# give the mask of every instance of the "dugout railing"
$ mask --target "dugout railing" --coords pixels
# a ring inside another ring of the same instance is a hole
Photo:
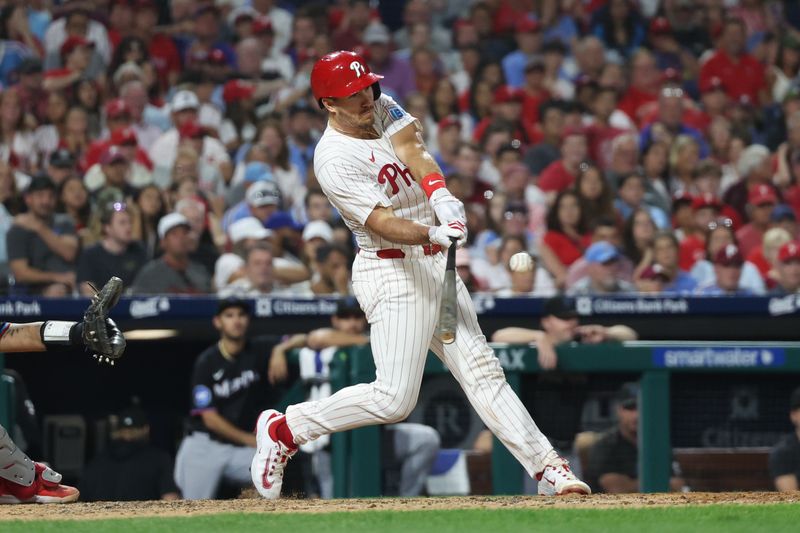
[[[566,345],[558,348],[559,370],[568,373],[634,373],[640,375],[639,424],[639,460],[640,488],[642,492],[663,492],[668,490],[672,457],[670,417],[670,383],[672,375],[678,373],[768,373],[800,374],[800,343],[688,342],[649,342],[609,343],[597,345]],[[371,426],[333,435],[334,497],[371,497],[381,495],[381,434],[378,426]],[[376,375],[369,345],[340,350],[331,366],[331,379],[334,390],[353,384],[372,381]],[[520,465],[495,437],[491,460],[493,492],[497,494],[519,494],[523,492],[523,471]],[[540,372],[534,347],[493,344],[511,387],[520,393],[523,374]],[[425,371],[426,375],[448,373],[444,365],[430,352]]]

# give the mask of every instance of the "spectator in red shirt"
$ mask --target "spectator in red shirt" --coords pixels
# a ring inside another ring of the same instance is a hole
[[[81,36],[70,36],[65,40],[60,49],[61,60],[64,67],[47,71],[44,76],[43,86],[46,91],[59,91],[71,86],[80,79],[82,79],[87,71],[90,63],[91,53],[94,48],[94,43]]]
[[[579,171],[581,163],[585,161],[588,155],[588,145],[585,130],[574,128],[565,131],[562,138],[561,147],[561,159],[552,163],[543,170],[539,178],[539,186],[545,193],[558,193],[568,188],[574,183]]]
[[[529,129],[529,125],[522,120],[522,105],[525,97],[523,91],[509,86],[504,85],[497,88],[494,92],[494,105],[491,112],[491,115],[485,118],[475,127],[473,137],[477,141],[482,140],[490,125],[499,119],[509,123],[514,129],[513,137],[520,140],[526,146],[530,145],[530,140],[535,134]]]
[[[625,113],[640,127],[644,124],[644,117],[643,112],[648,104],[656,102],[661,84],[661,75],[657,67],[655,58],[651,52],[646,49],[642,48],[633,54],[630,65],[631,75],[630,86],[620,102],[618,108]]]
[[[540,252],[544,263],[556,280],[565,280],[568,267],[582,256],[586,247],[591,243],[591,236],[587,234],[587,229],[579,197],[575,191],[567,190],[559,193],[547,216],[547,231],[543,237]],[[545,253],[544,248],[553,253]]]
[[[772,293],[777,295],[794,294],[800,292],[800,245],[796,242],[789,242],[782,246],[778,253],[777,272],[777,286],[773,289]]]
[[[769,185],[763,184],[759,184],[751,188],[748,196],[747,211],[750,222],[739,229],[736,233],[737,240],[744,256],[746,256],[755,248],[761,244],[764,233],[770,226],[771,216],[778,199],[774,191]]]
[[[617,107],[618,93],[614,87],[599,87],[590,106],[593,121],[588,128],[589,154],[591,159],[604,169],[608,168],[612,162],[612,150],[613,142],[626,131],[611,124],[611,116]],[[638,142],[633,141],[632,151],[628,153],[628,157],[636,164],[638,157]]]
[[[720,200],[710,193],[705,193],[695,196],[691,201],[691,227],[679,228],[680,247],[679,262],[681,269],[689,271],[697,261],[702,260],[706,255],[706,236],[709,224],[719,217],[722,206]]]
[[[545,66],[543,61],[539,59],[534,59],[526,65],[524,73],[524,84],[522,88],[523,93],[522,116],[524,124],[534,124],[539,122],[539,111],[542,104],[550,99],[551,95],[545,85]]]
[[[730,17],[725,19],[717,50],[702,66],[700,72],[700,85],[708,84],[710,79],[714,77],[720,78],[730,98],[737,101],[743,96],[747,96],[751,102],[766,105],[771,101],[766,82],[764,67],[752,56],[745,51],[746,37],[746,29],[742,19]]]

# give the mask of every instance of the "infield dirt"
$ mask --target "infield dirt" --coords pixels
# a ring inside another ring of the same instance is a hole
[[[205,515],[223,513],[321,513],[378,510],[395,511],[462,509],[478,508],[483,509],[591,508],[620,508],[711,505],[718,504],[757,504],[800,503],[800,493],[759,492],[755,493],[696,493],[605,495],[552,497],[530,496],[486,496],[431,498],[389,498],[334,500],[282,499],[278,501],[268,501],[245,494],[242,498],[234,500],[198,501],[104,502],[57,505],[0,505],[0,520],[74,520],[144,517]]]

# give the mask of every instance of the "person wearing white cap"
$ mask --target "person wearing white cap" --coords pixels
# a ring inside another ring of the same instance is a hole
[[[303,254],[306,260],[306,263],[310,265],[312,272],[317,272],[316,256],[318,248],[323,245],[333,243],[333,231],[328,223],[320,220],[315,220],[307,223],[302,233],[303,249]]]
[[[180,90],[175,93],[169,104],[173,127],[162,134],[153,144],[148,153],[156,168],[155,172],[165,172],[169,174],[175,161],[181,138],[179,130],[188,123],[197,121],[200,107],[200,101],[194,92],[187,90]],[[224,146],[219,140],[207,135],[203,137],[201,156],[201,163],[217,167],[227,182],[232,174],[232,167],[229,156]]]
[[[169,213],[159,220],[157,231],[163,252],[162,256],[147,263],[139,272],[132,285],[132,293],[137,294],[201,294],[210,292],[210,278],[205,268],[201,265],[190,260],[189,256],[193,243],[189,233],[191,228],[189,220],[183,215],[179,213]]]
[[[281,195],[277,185],[271,181],[258,181],[248,186],[245,195],[245,199],[229,208],[224,215],[222,221],[222,227],[224,231],[228,231],[233,223],[243,218],[250,217],[254,217],[264,223],[276,212],[280,209],[282,201]]]

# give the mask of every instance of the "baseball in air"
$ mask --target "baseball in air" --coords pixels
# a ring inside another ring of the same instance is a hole
[[[532,258],[528,253],[524,252],[520,252],[515,254],[511,257],[509,261],[509,265],[510,269],[514,272],[528,272],[532,270],[534,266],[534,262]]]

